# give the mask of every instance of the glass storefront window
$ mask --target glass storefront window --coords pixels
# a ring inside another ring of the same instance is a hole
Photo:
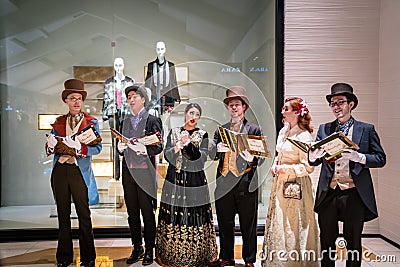
[[[229,116],[222,102],[226,88],[232,85],[241,85],[247,88],[251,106],[245,117],[261,126],[264,134],[268,136],[271,152],[275,151],[275,101],[276,95],[275,20],[276,0],[250,1],[237,0],[197,1],[106,1],[101,4],[97,1],[71,4],[66,1],[41,1],[39,7],[36,1],[3,1],[0,15],[1,109],[1,229],[57,229],[57,220],[51,217],[56,214],[50,183],[53,157],[47,157],[44,150],[48,123],[53,121],[55,115],[67,113],[68,107],[60,100],[64,80],[78,76],[85,80],[88,97],[84,104],[84,111],[98,118],[103,138],[103,151],[93,159],[97,183],[100,195],[100,204],[91,207],[94,228],[127,227],[126,215],[120,184],[114,180],[111,138],[108,122],[103,122],[101,113],[105,79],[113,73],[113,62],[116,57],[123,57],[125,65],[124,74],[144,84],[147,64],[156,58],[156,41],[163,41],[166,45],[166,58],[176,65],[181,103],[176,104],[172,112],[162,116],[165,134],[172,127],[179,126],[182,122],[184,105],[190,102],[199,102],[205,112],[200,122],[202,127],[212,136],[217,126],[228,121]],[[270,185],[269,169],[272,160],[267,160],[259,170],[260,188],[259,224],[264,224],[268,205]],[[210,161],[205,172],[209,181],[215,180],[216,162]],[[87,70],[83,73],[77,73],[80,67]],[[160,158],[160,166],[166,163]],[[100,76],[102,80],[93,79]]]

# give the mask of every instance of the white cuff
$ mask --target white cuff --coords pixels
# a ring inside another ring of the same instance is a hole
[[[360,157],[360,163],[362,164],[366,164],[366,155],[361,153],[359,153]]]

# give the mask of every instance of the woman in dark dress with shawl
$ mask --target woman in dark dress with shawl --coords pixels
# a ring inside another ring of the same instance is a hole
[[[169,164],[162,192],[161,202],[158,219],[156,249],[156,256],[161,265],[174,266],[208,266],[210,261],[214,260],[217,256],[217,246],[207,181],[204,171],[204,167],[208,153],[208,133],[196,126],[201,114],[201,107],[195,103],[190,103],[185,109],[185,122],[184,126],[171,129],[164,151],[165,157]]]

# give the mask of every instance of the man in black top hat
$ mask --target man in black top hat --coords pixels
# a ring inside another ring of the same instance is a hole
[[[118,152],[123,153],[122,172],[122,183],[124,192],[124,196],[128,214],[128,222],[131,234],[132,243],[134,247],[131,255],[125,263],[132,264],[136,262],[144,255],[142,265],[150,265],[153,261],[153,249],[155,246],[156,230],[155,211],[157,205],[156,196],[157,185],[155,165],[156,163],[155,156],[161,152],[163,148],[162,144],[146,146],[138,142],[130,143],[118,142]],[[122,134],[128,138],[132,138],[144,136],[158,131],[162,135],[162,126],[161,119],[149,114],[145,107],[149,102],[146,88],[138,84],[135,84],[124,89],[132,113],[124,118],[121,127]],[[144,230],[145,251],[142,246],[142,236],[140,214],[142,214]]]
[[[321,251],[323,258],[321,263],[322,267],[335,266],[336,239],[339,235],[338,221],[342,221],[344,241],[337,243],[338,247],[347,249],[347,261],[346,266],[361,266],[362,253],[361,236],[363,230],[364,222],[370,221],[378,216],[370,168],[380,168],[386,164],[386,156],[380,143],[380,139],[373,125],[355,120],[350,112],[358,106],[358,100],[350,84],[342,83],[337,83],[331,86],[331,93],[326,98],[336,120],[319,126],[316,141],[320,141],[335,132],[340,131],[360,147],[358,151],[346,149],[340,158],[333,162],[324,161],[325,150],[321,149],[309,151],[309,161],[311,165],[316,166],[322,163],[314,209],[318,214],[318,219],[320,230]]]

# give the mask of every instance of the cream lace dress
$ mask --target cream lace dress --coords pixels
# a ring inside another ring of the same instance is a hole
[[[303,152],[287,140],[288,136],[306,142],[312,142],[312,135],[307,131],[300,129],[297,125],[291,129],[288,123],[279,132],[276,148],[278,153],[275,164],[279,164],[284,169],[274,178],[270,196],[270,200],[266,222],[263,249],[263,255],[262,266],[319,266],[318,258],[319,256],[319,236],[318,227],[315,214],[313,210],[314,200],[311,180],[308,174],[313,171],[313,167],[309,166],[306,153]],[[302,195],[302,199],[288,198],[283,198],[283,184],[288,181],[296,181],[301,184]]]

